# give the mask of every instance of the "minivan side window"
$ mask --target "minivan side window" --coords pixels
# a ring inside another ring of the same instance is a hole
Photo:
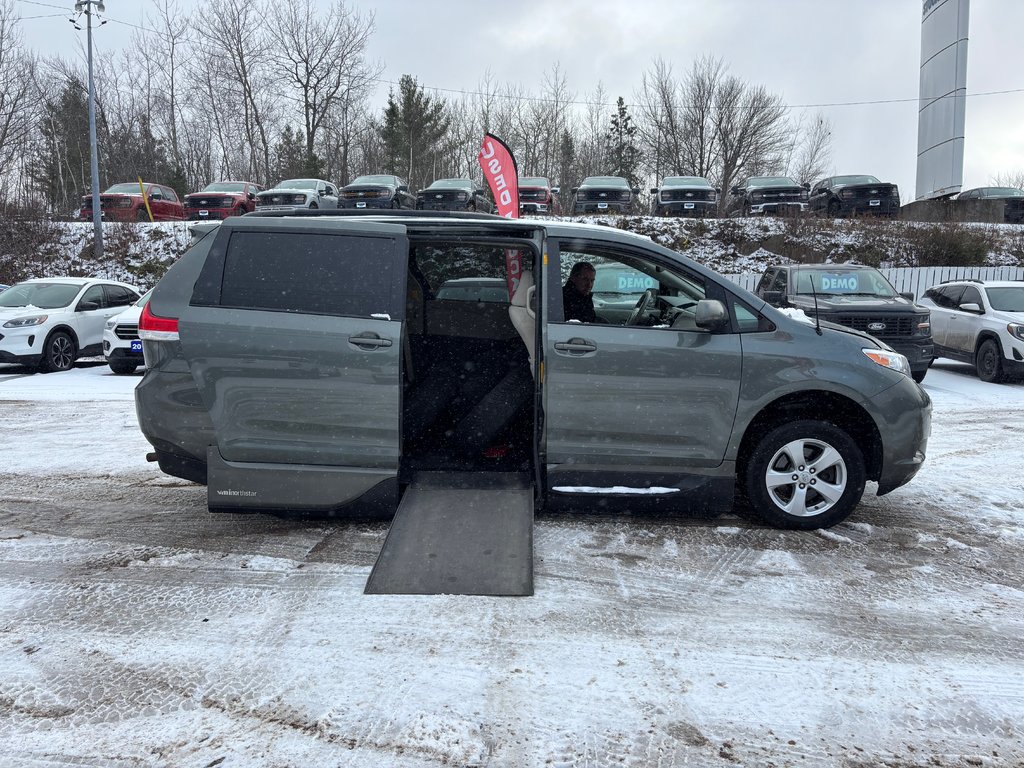
[[[393,241],[383,238],[297,233],[233,232],[227,247],[219,305],[226,307],[340,316],[368,317],[375,314],[396,313],[392,303]]]

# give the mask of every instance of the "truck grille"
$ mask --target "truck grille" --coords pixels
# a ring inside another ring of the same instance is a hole
[[[204,209],[211,208],[217,208],[221,207],[220,202],[225,196],[221,195],[216,197],[192,198],[187,198],[185,201],[185,206],[189,208],[200,208]]]
[[[520,200],[546,200],[548,196],[547,191],[542,189],[520,189],[519,194]]]
[[[699,201],[708,200],[710,190],[673,190],[667,189],[662,192],[662,199],[666,201]]]
[[[429,203],[454,201],[458,200],[458,196],[468,194],[463,190],[426,190],[421,193],[421,198],[424,202]]]
[[[868,334],[878,338],[907,337],[914,334],[918,318],[912,315],[901,316],[843,315],[828,319],[839,324]],[[875,324],[885,325],[883,329],[872,329],[868,327]]]
[[[116,337],[122,340],[134,340],[139,338],[137,324],[121,324],[114,327],[114,333]]]
[[[631,201],[631,192],[620,190],[580,189],[577,195],[577,199],[583,201],[596,201],[600,202],[611,201]]]

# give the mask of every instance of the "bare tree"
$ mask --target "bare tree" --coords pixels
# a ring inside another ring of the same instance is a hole
[[[324,15],[318,15],[314,0],[286,0],[277,7],[276,14],[270,27],[274,44],[269,50],[280,74],[290,87],[285,97],[298,105],[302,113],[305,132],[307,163],[312,172],[319,134],[337,104],[341,103],[340,116],[343,127],[349,116],[345,111],[365,96],[371,83],[381,72],[382,67],[369,65],[365,59],[366,44],[374,28],[374,16],[362,16],[347,7],[344,0],[337,0]]]
[[[234,91],[242,109],[241,124],[250,161],[249,175],[259,181],[265,181],[271,177],[271,135],[272,117],[276,96],[271,86],[275,82],[267,66],[271,53],[269,41],[264,33],[267,5],[259,0],[208,0],[204,9],[204,23],[198,27],[200,46],[204,49],[208,66],[226,69],[230,77],[224,84]],[[209,83],[209,90],[213,92],[213,85]],[[215,108],[222,109],[218,103]]]
[[[1018,170],[1004,172],[991,177],[991,183],[993,186],[1006,187],[1020,189],[1024,189],[1024,170]]]
[[[793,149],[789,163],[788,175],[802,183],[814,183],[827,174],[831,162],[832,142],[832,124],[820,111],[807,126],[802,119],[793,129]]]
[[[771,94],[762,86],[751,86],[734,76],[727,76],[722,78],[715,93],[713,122],[720,160],[718,180],[724,190],[728,190],[741,174],[756,175],[768,175],[784,169],[789,140],[790,127],[786,119],[786,109],[779,96]]]
[[[13,5],[9,0],[0,0],[0,183],[6,184],[19,151],[24,145],[30,134],[37,107],[41,100],[34,81],[37,65],[36,59],[23,48]]]

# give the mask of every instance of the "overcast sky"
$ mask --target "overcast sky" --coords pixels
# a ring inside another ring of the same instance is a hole
[[[752,83],[761,83],[810,120],[820,109],[833,124],[833,173],[868,173],[899,184],[904,201],[914,198],[922,0],[617,0],[505,0],[357,0],[349,5],[376,15],[376,30],[370,41],[370,57],[384,63],[382,79],[396,82],[402,74],[413,74],[424,87],[473,91],[487,69],[498,82],[514,82],[537,94],[544,74],[559,62],[577,99],[584,102],[601,81],[612,103],[621,94],[630,103],[653,59],[660,56],[682,76],[698,56],[709,55],[724,59],[731,72]],[[995,174],[1024,171],[1024,77],[1020,68],[1024,7],[1023,0],[972,0],[970,21],[964,188],[987,185]],[[74,53],[85,37],[62,17],[38,18],[73,6],[72,0],[16,0],[28,45],[43,54]],[[125,46],[134,30],[127,24],[146,25],[152,0],[105,0],[108,23],[94,35],[97,46],[109,50]],[[899,103],[817,107],[813,105],[905,99]],[[201,8],[200,0],[178,0],[181,8]],[[378,99],[383,105],[389,85],[382,81]],[[980,94],[1020,88],[1021,92],[997,95]]]

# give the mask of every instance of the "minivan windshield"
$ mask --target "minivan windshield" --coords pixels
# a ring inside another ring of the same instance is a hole
[[[1017,312],[1024,312],[1024,286],[1019,287],[1015,286],[1008,286],[1004,287],[989,287],[986,289],[988,296],[989,302],[993,309],[998,311]]]
[[[13,286],[0,294],[0,307],[24,307],[31,306],[41,309],[54,309],[69,306],[82,288],[80,284],[57,283],[44,283],[24,283]]]
[[[821,267],[823,268],[801,268],[795,271],[795,293],[802,295],[842,295],[873,296],[881,298],[894,298],[898,296],[897,292],[881,273],[873,269],[850,269]]]

